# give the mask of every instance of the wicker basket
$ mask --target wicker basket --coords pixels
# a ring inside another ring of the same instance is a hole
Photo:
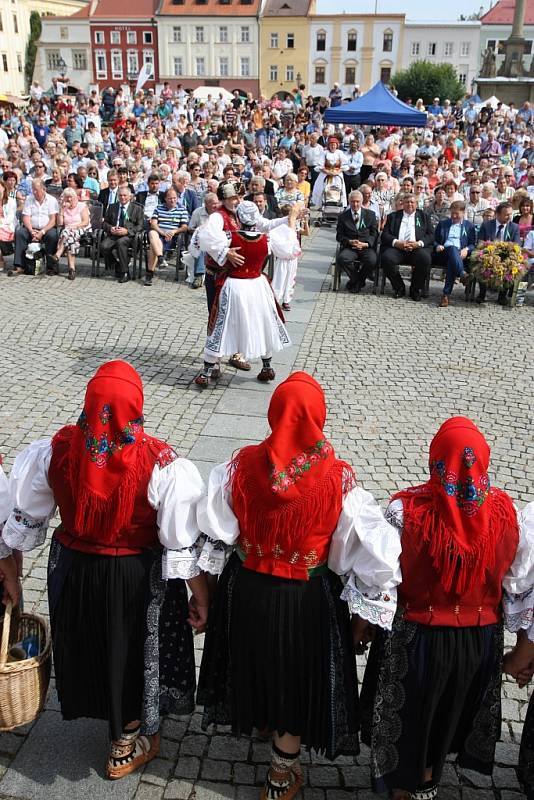
[[[43,618],[36,615],[23,613],[16,619],[11,620],[12,604],[8,603],[5,609],[0,654],[0,731],[10,730],[34,720],[42,709],[45,703],[49,684],[51,667],[51,642],[48,624]],[[7,663],[8,651],[11,644],[21,641],[28,635],[36,636],[39,643],[39,655],[31,658]]]

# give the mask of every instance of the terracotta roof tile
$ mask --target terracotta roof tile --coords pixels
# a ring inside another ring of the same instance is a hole
[[[253,0],[243,3],[242,0],[225,0],[225,3],[220,0],[206,0],[200,3],[195,0],[161,0],[157,13],[159,15],[194,16],[217,16],[221,15],[236,16],[257,16],[260,9],[260,0]]]
[[[515,0],[499,0],[494,7],[487,12],[481,19],[483,25],[489,24],[500,25],[512,25],[515,6]],[[525,7],[525,25],[534,25],[534,0],[526,0]]]
[[[157,0],[129,0],[125,8],[116,0],[99,0],[98,4],[93,13],[89,15],[91,20],[105,19],[116,19],[149,18],[153,16],[157,7]]]
[[[306,16],[309,12],[312,0],[267,0],[263,12],[263,16],[267,17],[278,16]]]

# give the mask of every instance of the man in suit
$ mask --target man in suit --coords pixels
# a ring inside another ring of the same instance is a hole
[[[138,192],[135,197],[135,202],[143,207],[144,212],[145,228],[147,230],[151,229],[149,223],[157,206],[165,202],[165,192],[160,192],[160,179],[158,173],[154,173],[149,175],[147,182],[148,190]]]
[[[450,218],[442,220],[438,223],[435,233],[435,245],[434,264],[446,267],[446,278],[442,297],[439,304],[440,307],[448,307],[449,299],[457,276],[464,285],[467,281],[467,262],[476,244],[476,230],[474,225],[465,218],[466,203],[462,201],[454,201],[450,207]]]
[[[403,198],[403,210],[392,212],[388,214],[382,236],[382,245],[381,262],[386,274],[390,281],[396,298],[405,296],[406,292],[405,284],[399,272],[399,265],[408,264],[413,267],[410,291],[410,298],[416,301],[420,300],[426,276],[431,266],[432,256],[432,246],[434,239],[433,231],[430,219],[426,213],[416,208],[416,200],[413,194],[405,194]]]
[[[371,211],[362,208],[363,197],[360,191],[352,190],[349,196],[349,207],[338,216],[336,238],[341,247],[338,257],[338,261],[341,267],[349,276],[347,290],[352,293],[359,293],[376,267],[377,260],[376,247],[378,239],[378,226],[375,214]]]
[[[497,241],[510,242],[521,245],[519,229],[518,224],[512,222],[513,210],[512,203],[505,201],[496,206],[495,211],[495,219],[484,221],[480,227],[478,234],[478,242],[492,242]],[[487,289],[487,285],[479,281],[479,294],[476,300],[479,304],[485,302]],[[503,298],[504,292],[499,293],[499,302],[503,303]]]
[[[262,217],[268,220],[276,219],[280,215],[278,215],[271,210],[268,205],[266,195],[262,192],[258,192],[248,196],[250,200],[255,203],[259,210]]]
[[[130,189],[126,186],[121,186],[118,193],[118,202],[108,206],[103,224],[105,235],[100,245],[107,269],[114,269],[119,283],[125,283],[130,280],[128,268],[129,260],[128,248],[132,245],[136,235],[143,231],[144,223],[143,208],[133,201]]]
[[[103,215],[105,216],[108,206],[118,202],[118,190],[119,180],[117,171],[114,169],[110,169],[107,176],[108,187],[100,191],[98,197],[98,202],[102,204],[103,208]]]

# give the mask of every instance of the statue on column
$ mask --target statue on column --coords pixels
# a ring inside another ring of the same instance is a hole
[[[480,72],[480,77],[489,78],[494,78],[496,75],[496,59],[494,50],[488,47],[482,52],[482,64]]]

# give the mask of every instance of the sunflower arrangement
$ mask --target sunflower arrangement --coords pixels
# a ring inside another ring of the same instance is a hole
[[[528,261],[520,246],[512,242],[497,242],[484,242],[472,252],[471,259],[471,274],[480,281],[497,290],[509,289],[528,272]]]

